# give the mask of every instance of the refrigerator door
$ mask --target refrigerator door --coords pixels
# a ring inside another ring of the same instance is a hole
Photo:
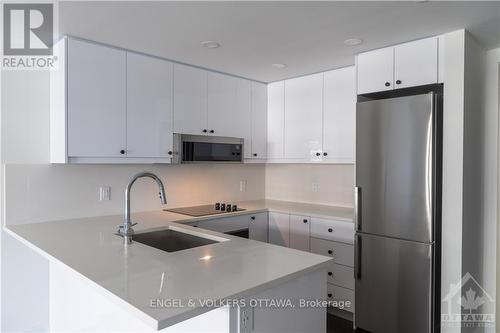
[[[355,326],[374,333],[413,333],[420,333],[431,332],[432,312],[432,259],[433,244],[428,244],[371,235],[357,234],[356,242],[355,297]]]
[[[423,242],[430,242],[434,239],[432,234],[433,158],[434,142],[433,137],[433,94],[411,96],[357,103],[356,156],[356,184],[358,188],[357,211],[357,230],[367,233]]]

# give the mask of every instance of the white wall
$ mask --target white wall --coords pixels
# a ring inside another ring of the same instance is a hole
[[[308,164],[268,164],[266,167],[266,179],[265,184],[266,198],[271,199],[315,203],[342,206],[353,207],[354,169],[354,165],[330,165]],[[313,191],[313,183],[318,184],[317,191]]]

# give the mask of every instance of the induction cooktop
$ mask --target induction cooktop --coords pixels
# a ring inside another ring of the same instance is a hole
[[[183,207],[168,209],[163,209],[166,211],[196,217],[221,214],[232,212],[243,211],[246,209],[239,208],[236,204],[224,203],[216,203],[212,205],[201,205],[197,206]]]

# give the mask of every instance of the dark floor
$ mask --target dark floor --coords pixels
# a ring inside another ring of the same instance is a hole
[[[353,324],[351,321],[340,318],[330,314],[328,314],[327,317],[327,333],[351,333],[355,332],[353,329]]]

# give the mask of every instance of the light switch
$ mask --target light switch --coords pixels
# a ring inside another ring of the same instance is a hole
[[[246,192],[247,186],[247,181],[245,180],[240,180],[240,192]]]

